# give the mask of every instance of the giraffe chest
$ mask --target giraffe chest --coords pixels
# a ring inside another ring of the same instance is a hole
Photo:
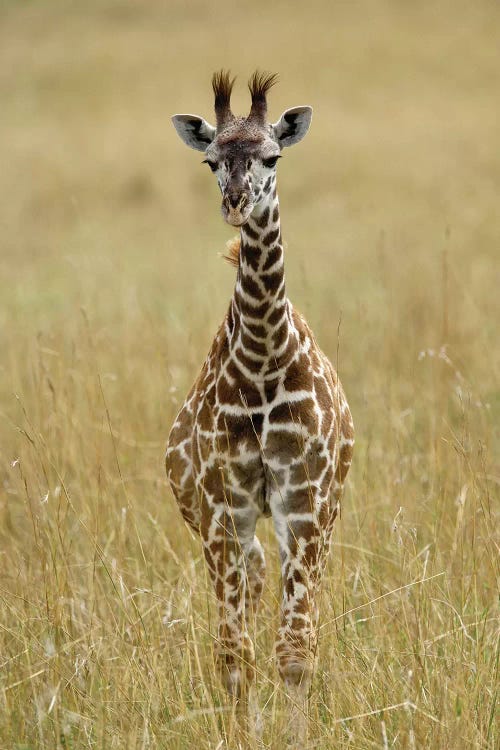
[[[215,493],[222,483],[235,502],[247,503],[249,498],[257,499],[261,511],[265,512],[266,485],[270,477],[285,472],[298,482],[323,477],[330,481],[335,458],[336,426],[335,394],[319,355],[314,356],[309,352],[299,350],[289,366],[274,377],[253,381],[243,375],[234,359],[220,359],[212,370],[208,367],[198,392],[192,439],[193,468],[197,484],[210,494]]]

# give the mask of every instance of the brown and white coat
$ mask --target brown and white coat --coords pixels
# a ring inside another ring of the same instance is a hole
[[[249,83],[253,106],[247,118],[234,118],[228,105],[233,83],[224,72],[213,77],[217,128],[190,114],[173,117],[175,127],[186,144],[205,152],[207,162],[216,175],[223,195],[222,212],[227,222],[240,228],[240,245],[231,254],[238,267],[235,289],[225,318],[216,335],[207,358],[171,429],[166,456],[167,475],[184,519],[201,536],[206,560],[220,606],[217,657],[225,687],[239,700],[247,703],[255,677],[255,656],[248,625],[257,612],[265,574],[264,552],[255,532],[258,518],[272,516],[281,554],[283,592],[281,622],[276,642],[277,666],[295,706],[307,696],[316,648],[318,591],[345,478],[351,462],[354,439],[352,419],[340,381],[302,316],[294,308],[285,293],[284,259],[276,181],[276,164],[282,149],[299,141],[308,130],[312,112],[308,106],[287,110],[274,126],[266,121],[266,94],[275,77],[255,74]],[[306,729],[295,712],[293,732],[302,742]]]

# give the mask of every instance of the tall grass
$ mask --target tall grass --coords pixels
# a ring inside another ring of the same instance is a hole
[[[0,748],[235,748],[242,740],[213,668],[215,607],[198,540],[185,528],[163,476],[163,452],[169,426],[201,364],[230,296],[235,272],[217,259],[227,239],[212,178],[176,138],[167,116],[177,110],[210,115],[209,73],[224,64],[245,75],[258,65],[282,73],[270,103],[275,118],[285,107],[310,102],[316,110],[309,138],[283,158],[279,177],[289,295],[307,317],[323,348],[338,364],[357,428],[356,452],[323,592],[319,659],[310,700],[310,748],[491,748],[498,747],[498,488],[500,481],[498,427],[500,414],[497,269],[499,228],[498,9],[494,4],[376,4],[335,6],[317,1],[299,8],[259,2],[253,7],[142,3],[10,4],[1,10],[0,224],[2,228],[0,324]],[[279,602],[278,552],[269,520],[257,530],[266,548],[268,575],[256,634],[259,702],[264,709],[264,745],[280,749],[287,726],[282,692],[272,657]],[[234,100],[240,110],[248,106],[241,81]]]

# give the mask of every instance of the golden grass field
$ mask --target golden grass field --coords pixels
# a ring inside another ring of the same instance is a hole
[[[316,114],[305,142],[285,153],[278,174],[290,296],[311,324],[323,349],[337,365],[353,411],[357,434],[356,451],[324,588],[319,661],[310,698],[309,748],[498,749],[500,397],[499,295],[500,213],[500,6],[495,2],[252,2],[3,2],[0,11],[0,744],[1,750],[47,748],[234,750],[246,746],[213,670],[215,610],[198,540],[184,526],[164,477],[163,455],[170,424],[208,349],[232,293],[235,271],[217,257],[233,233],[220,217],[218,188],[199,155],[183,147],[168,119],[176,111],[212,116],[210,73],[224,65],[240,75],[233,108],[247,112],[246,80],[255,67],[280,72],[280,82],[269,98],[273,120],[287,107],[311,103]],[[260,704],[265,714],[264,747],[280,750],[286,727],[282,692],[272,657],[279,598],[278,556],[270,520],[260,526],[269,568],[256,639]]]

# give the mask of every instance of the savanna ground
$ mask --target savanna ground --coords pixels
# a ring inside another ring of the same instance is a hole
[[[177,110],[212,116],[210,73],[223,65],[242,75],[234,96],[235,110],[248,109],[245,80],[255,67],[280,71],[281,83],[270,95],[270,111],[275,120],[286,107],[309,102],[315,110],[311,133],[278,165],[289,291],[340,372],[358,429],[356,452],[326,578],[322,610],[320,656],[310,700],[310,748],[497,748],[498,614],[499,364],[500,9],[497,3],[309,3],[91,2],[3,2],[0,11],[0,322],[0,564],[0,747],[9,749],[48,748],[236,748],[239,740],[213,668],[214,605],[199,545],[182,523],[164,476],[163,453],[169,426],[208,349],[232,291],[235,271],[216,257],[232,234],[219,217],[219,197],[213,176],[177,138],[168,117]],[[256,637],[260,703],[265,712],[265,747],[281,748],[286,719],[272,653],[279,598],[278,554],[269,520],[258,530],[267,550],[269,573]]]

